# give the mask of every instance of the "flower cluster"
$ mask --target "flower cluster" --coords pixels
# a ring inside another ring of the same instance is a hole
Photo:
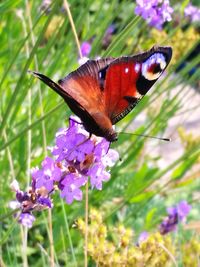
[[[115,227],[109,229],[115,229],[110,233],[108,227],[103,222],[103,218],[101,213],[97,210],[91,209],[89,216],[89,224],[87,228],[88,238],[88,253],[98,266],[103,266],[107,267],[110,266],[125,266],[129,267],[133,266],[137,267],[144,266],[163,266],[169,266],[170,258],[166,250],[170,251],[173,255],[174,251],[174,248],[170,237],[166,236],[162,236],[161,234],[157,233],[149,235],[148,239],[147,239],[139,245],[136,245],[133,240],[134,234],[133,230],[129,228],[125,228],[125,226],[121,224]],[[78,230],[85,236],[86,227],[85,223],[83,219],[79,218],[76,223]],[[165,247],[165,250],[162,248]]]
[[[185,8],[184,12],[185,16],[189,18],[192,22],[199,22],[200,20],[200,8],[197,7],[192,5],[190,2],[186,8]]]
[[[46,189],[44,188],[37,189],[36,186],[36,181],[33,177],[31,186],[26,193],[20,190],[18,182],[15,179],[11,184],[11,190],[15,192],[16,194],[16,200],[10,202],[10,208],[15,209],[20,209],[20,214],[16,217],[18,218],[18,222],[25,226],[29,227],[28,228],[32,227],[33,222],[35,221],[35,217],[33,216],[32,211],[37,210],[42,210],[48,208],[52,208],[52,203],[48,193]]]
[[[182,243],[181,246],[182,257],[183,266],[192,267],[197,266],[195,267],[199,266],[199,262],[200,248],[199,235],[197,234],[198,235],[193,234],[190,240],[187,240],[187,242],[183,243],[183,239],[181,242]]]
[[[88,177],[90,177],[90,182],[92,189],[95,188],[102,191],[102,183],[110,179],[110,173],[105,169],[108,167],[112,167],[118,158],[118,153],[110,148],[109,150],[110,143],[103,138],[100,138],[93,135],[90,139],[88,132],[84,130],[80,122],[77,122],[77,118],[71,118],[68,129],[61,130],[57,133],[56,138],[56,146],[51,149],[52,153],[56,159],[55,163],[61,170],[61,174],[59,180],[56,176],[55,182],[58,182],[58,187],[61,191],[61,196],[66,198],[66,203],[71,204],[74,198],[78,200],[82,200],[82,193],[79,188],[85,185],[88,180]]]
[[[137,5],[135,9],[135,14],[140,15],[143,19],[147,20],[148,24],[151,26],[156,28],[160,30],[162,29],[164,23],[168,21],[171,21],[171,14],[173,13],[173,9],[170,5],[169,0],[136,0]]]
[[[57,132],[56,137],[56,145],[50,149],[54,158],[47,157],[43,160],[41,169],[37,168],[32,169],[32,186],[28,193],[19,190],[18,186],[15,187],[16,197],[22,211],[23,216],[29,214],[30,217],[32,211],[44,208],[51,208],[52,206],[49,196],[56,190],[54,189],[60,190],[60,194],[62,198],[65,198],[67,204],[71,204],[75,200],[82,201],[82,192],[81,188],[89,181],[92,189],[102,190],[102,183],[110,179],[110,173],[107,169],[107,167],[112,167],[118,159],[119,157],[118,153],[113,149],[109,149],[110,143],[103,138],[97,137],[95,136],[89,137],[89,133],[84,129],[80,121],[76,118],[71,117],[68,129],[62,129]]]
[[[179,222],[183,222],[185,220],[191,209],[191,206],[185,201],[181,201],[177,206],[168,208],[167,211],[168,213],[168,217],[165,218],[161,224],[159,230],[162,235],[166,234],[177,229],[177,225]]]

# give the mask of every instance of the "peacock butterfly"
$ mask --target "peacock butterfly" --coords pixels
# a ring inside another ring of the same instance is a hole
[[[108,141],[112,142],[117,140],[117,134],[112,126],[128,114],[138,103],[141,99],[158,79],[166,68],[170,61],[172,56],[172,51],[171,47],[154,47],[150,50],[133,56],[124,56],[117,58],[104,58],[96,60],[89,60],[77,69],[56,83],[46,76],[33,70],[32,74],[41,80],[64,98],[65,101],[73,112],[81,119],[85,128],[90,134],[94,134],[98,136],[105,137]]]

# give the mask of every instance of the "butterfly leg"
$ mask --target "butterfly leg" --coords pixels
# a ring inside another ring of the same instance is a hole
[[[80,125],[83,125],[82,121],[78,120],[78,117],[77,120],[75,118],[69,117],[69,121],[71,121]]]
[[[70,150],[69,155],[78,147],[85,143],[89,140],[90,140],[90,139],[92,135],[92,133],[89,133],[89,136],[83,141],[82,141],[79,143],[74,147]],[[72,120],[73,122],[73,119]]]

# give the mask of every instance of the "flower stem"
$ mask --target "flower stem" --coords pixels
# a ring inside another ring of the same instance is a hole
[[[27,249],[27,243],[28,229],[27,227],[21,226],[22,243],[22,249],[21,247],[22,253],[23,263],[23,267],[28,267]]]
[[[84,267],[88,267],[87,266],[88,259],[87,258],[88,254],[87,256],[88,246],[88,182],[86,183],[85,196],[85,242],[84,257],[85,255],[84,260]]]
[[[23,267],[27,267],[28,265],[27,251],[28,235],[28,228],[26,227],[21,226],[22,240],[22,253],[23,263]],[[32,132],[30,129],[27,134],[28,134],[27,139],[27,171],[26,169],[27,177],[27,187],[29,186],[30,182],[30,175],[31,155],[31,150],[32,136]],[[32,99],[31,95],[31,91],[29,88],[28,93],[28,124],[31,124],[31,105]],[[23,13],[22,13],[17,16],[21,19],[24,35],[25,38],[27,35],[27,27],[26,22],[24,18]],[[30,52],[28,42],[25,42],[25,44],[26,58],[28,59],[30,55]],[[27,3],[26,1],[26,5],[27,7]]]
[[[31,16],[30,7],[30,3],[27,1],[26,9],[28,17],[28,21],[30,30],[31,38],[31,42],[33,46],[36,42],[35,40],[35,36],[32,29],[33,29],[33,25]],[[46,151],[47,146],[46,137],[46,132],[45,123],[43,120],[41,123],[42,128],[43,146],[44,154],[46,155],[47,152]],[[43,117],[44,113],[43,102],[41,88],[40,84],[39,82],[38,87],[39,102],[41,110],[41,114]],[[37,56],[35,53],[34,58],[34,62],[36,71],[40,70],[39,69],[38,65],[39,67]]]
[[[75,255],[73,246],[71,237],[69,229],[69,225],[67,215],[65,211],[63,200],[62,201],[62,208],[64,216],[65,224],[66,224],[67,232],[68,237],[71,251],[75,267],[76,266],[77,266],[76,258]]]
[[[55,266],[54,261],[54,247],[53,236],[52,217],[52,213],[51,209],[48,209],[48,216],[49,234],[50,252],[50,266],[53,267]],[[26,3],[26,9],[28,20],[31,36],[31,42],[34,47],[35,41],[35,36],[33,30],[33,25],[32,21],[30,8],[30,4],[27,0]],[[42,127],[43,145],[43,151],[46,157],[47,154],[47,150],[46,133],[45,123],[46,122],[42,121]],[[41,109],[41,113],[42,117],[44,115],[43,102],[41,88],[39,83],[39,88],[38,92],[39,96],[39,101]],[[34,61],[36,70],[38,71],[38,61],[36,53],[34,56]]]
[[[53,267],[55,266],[54,261],[54,247],[53,234],[52,219],[52,213],[51,209],[48,209],[48,218],[49,234],[50,250],[50,266]]]
[[[8,159],[10,168],[11,176],[12,180],[14,180],[16,178],[14,168],[14,164],[12,155],[9,145],[6,150],[7,150]],[[8,140],[6,130],[7,129],[4,129],[2,135],[3,133],[3,137],[5,141],[5,144]]]
[[[74,23],[73,18],[71,14],[71,13],[68,2],[67,0],[63,0],[63,4],[66,11],[71,25],[72,31],[74,35],[76,44],[78,49],[79,57],[82,58],[82,53],[80,47],[80,45],[78,37]]]

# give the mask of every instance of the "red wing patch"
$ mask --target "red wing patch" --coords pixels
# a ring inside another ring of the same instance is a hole
[[[106,111],[112,122],[116,124],[116,119],[119,115],[124,113],[129,107],[137,103],[141,96],[138,92],[136,86],[136,82],[139,76],[141,65],[140,63],[126,62],[116,62],[116,64],[114,63],[108,68],[106,77],[105,86],[105,101]]]

